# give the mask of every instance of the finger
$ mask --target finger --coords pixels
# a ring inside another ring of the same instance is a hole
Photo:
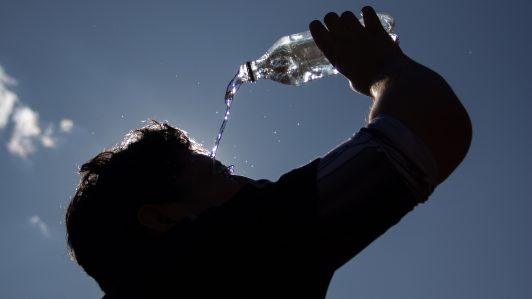
[[[334,42],[332,37],[330,33],[322,23],[318,20],[314,20],[309,24],[309,28],[312,36],[315,42],[318,47],[325,55],[330,61],[334,52],[333,48]]]
[[[373,8],[369,6],[365,6],[362,10],[363,18],[365,26],[367,30],[373,33],[380,34],[387,34],[381,23],[379,18]]]
[[[358,33],[362,32],[363,28],[362,24],[360,22],[356,16],[350,11],[345,11],[347,12],[342,13],[340,19],[342,23],[347,30],[352,33]]]
[[[339,16],[335,13],[333,12],[329,12],[324,18],[324,22],[328,29],[334,37],[341,39],[345,39],[348,35],[348,33],[345,27],[341,21]]]

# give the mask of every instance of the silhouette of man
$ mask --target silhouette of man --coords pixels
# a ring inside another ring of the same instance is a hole
[[[446,179],[464,158],[470,145],[472,130],[467,112],[443,78],[407,57],[383,29],[375,12],[370,6],[362,9],[365,28],[351,12],[326,14],[323,22],[312,21],[310,30],[318,46],[338,70],[348,79],[353,90],[371,97],[373,101],[368,124],[345,142],[314,161],[281,176],[278,181],[255,180],[231,174],[219,161],[213,163],[208,154],[183,131],[155,121],[129,133],[121,144],[99,154],[80,168],[81,181],[66,213],[68,242],[72,256],[87,273],[95,279],[108,298],[324,298],[333,273],[401,219],[418,204],[426,201],[436,186]]]

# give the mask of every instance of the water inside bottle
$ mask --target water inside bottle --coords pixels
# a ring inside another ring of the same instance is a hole
[[[226,109],[223,120],[218,133],[215,140],[214,145],[211,151],[210,156],[215,161],[216,154],[221,140],[226,126],[230,115],[230,111],[231,105],[236,94],[239,88],[245,83],[255,81],[251,79],[249,68],[249,64],[244,64],[240,66],[239,70],[233,79],[231,80],[226,89],[225,98]]]
[[[316,45],[309,31],[306,31],[281,38],[264,56],[257,60],[241,65],[238,72],[228,85],[226,90],[225,97],[226,111],[213,147],[211,151],[210,156],[214,162],[217,151],[229,118],[231,105],[235,95],[242,84],[265,78],[285,84],[298,85],[330,75],[339,73],[330,63]],[[395,21],[390,15],[384,14],[377,14],[384,28],[394,40],[397,40],[397,35],[393,33]],[[363,17],[358,20],[364,25]]]

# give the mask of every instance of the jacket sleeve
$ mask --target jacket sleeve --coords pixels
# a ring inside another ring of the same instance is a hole
[[[396,119],[389,117],[382,117],[369,124],[348,140],[321,158],[317,173],[320,249],[323,266],[332,270],[338,269],[395,224],[418,204],[424,202],[434,190],[437,174],[436,165],[432,156],[423,142]]]

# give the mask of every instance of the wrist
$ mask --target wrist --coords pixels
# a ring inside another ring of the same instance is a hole
[[[410,68],[416,64],[412,59],[403,54],[399,57],[388,63],[386,65],[379,73],[377,73],[371,81],[372,82],[369,87],[369,92],[371,97],[375,99],[379,98],[384,92],[391,81],[404,75]]]

